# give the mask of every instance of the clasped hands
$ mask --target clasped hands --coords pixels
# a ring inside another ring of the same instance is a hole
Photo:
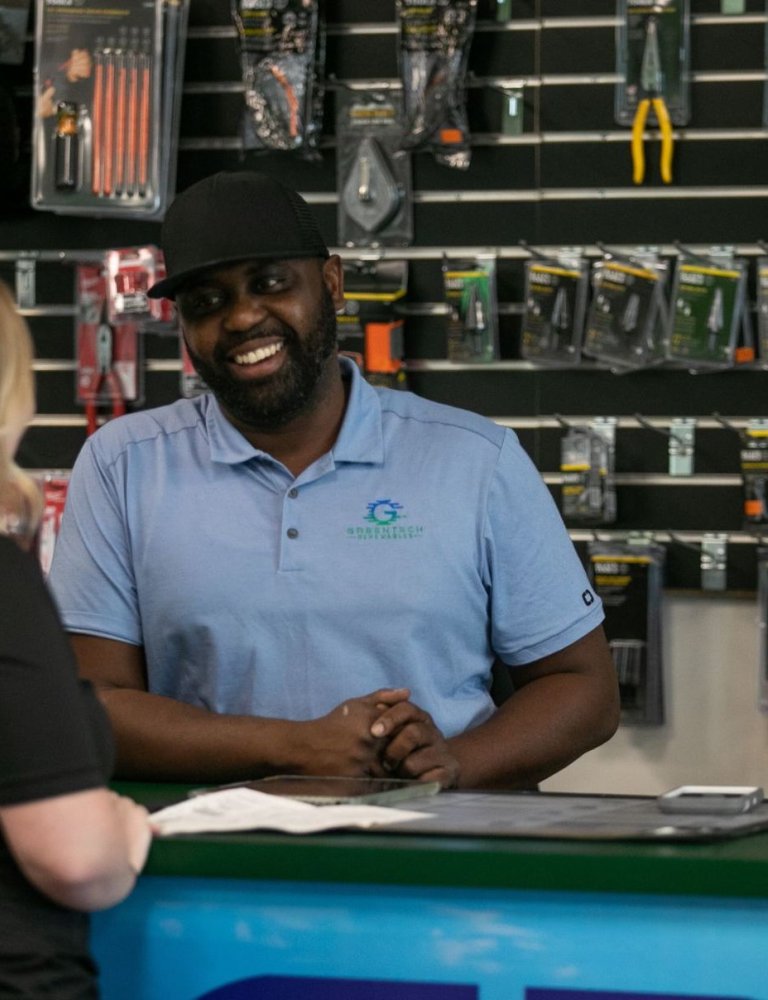
[[[315,730],[310,738],[311,773],[354,776],[393,777],[425,781],[438,781],[445,788],[456,786],[459,774],[458,762],[451,752],[444,737],[429,714],[411,702],[409,688],[381,689],[364,696],[348,699],[325,716],[306,724]]]

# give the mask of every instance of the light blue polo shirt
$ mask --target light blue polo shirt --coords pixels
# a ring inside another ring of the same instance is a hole
[[[342,358],[351,386],[347,412],[335,447],[296,478],[269,455],[254,448],[225,418],[210,393],[110,422],[85,443],[74,468],[50,580],[67,629],[145,646],[150,691],[219,712],[304,720],[324,715],[344,700],[383,687],[407,686],[447,737],[484,721],[494,710],[488,691],[490,667],[496,653],[513,668],[557,651],[585,635],[603,620],[603,613],[548,490],[513,433],[476,414],[428,401],[411,393],[372,387]]]

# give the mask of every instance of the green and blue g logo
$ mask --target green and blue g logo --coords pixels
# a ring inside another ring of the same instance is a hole
[[[400,513],[402,509],[402,504],[390,499],[378,499],[367,503],[368,514],[363,519],[375,525],[390,526],[407,516]]]

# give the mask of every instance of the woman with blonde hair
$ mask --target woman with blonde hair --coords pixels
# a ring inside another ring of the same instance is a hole
[[[112,735],[105,715],[88,682],[78,680],[75,661],[31,546],[42,504],[35,482],[14,463],[15,451],[35,408],[31,337],[7,287],[0,283],[0,996],[81,1000],[98,996],[97,971],[89,952],[87,912],[115,905],[130,892],[145,861],[152,838],[146,809],[107,788],[113,757]]]

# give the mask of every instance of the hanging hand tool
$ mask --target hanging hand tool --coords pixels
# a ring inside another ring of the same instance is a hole
[[[117,63],[117,94],[116,117],[115,157],[115,194],[122,194],[124,187],[126,131],[127,127],[127,55],[124,42],[122,46],[116,50],[115,58]]]
[[[103,307],[101,320],[96,333],[96,360],[94,381],[88,392],[86,405],[87,432],[89,436],[95,432],[98,425],[97,410],[105,395],[111,403],[112,417],[123,416],[126,412],[121,383],[113,364],[114,337],[112,328],[106,319],[106,302]]]
[[[644,136],[646,123],[651,105],[655,113],[661,136],[661,152],[660,167],[661,177],[664,183],[672,183],[672,173],[673,135],[670,117],[663,92],[663,77],[659,49],[657,16],[651,14],[647,19],[645,29],[645,41],[641,65],[640,82],[640,97],[633,121],[631,145],[633,164],[633,180],[636,185],[642,183],[645,175]]]
[[[108,39],[108,47],[104,51],[105,69],[103,109],[104,134],[102,156],[103,165],[102,188],[102,195],[109,196],[113,194],[114,149],[115,129],[115,57],[114,40]]]
[[[150,140],[150,119],[151,57],[149,53],[149,45],[145,42],[143,50],[139,57],[139,79],[140,95],[138,113],[138,153],[137,178],[139,194],[143,197],[147,191],[149,172]]]
[[[104,60],[103,39],[97,39],[94,61],[95,66],[94,75],[92,111],[92,194],[99,196],[102,192],[102,158],[103,124],[104,82]]]
[[[366,233],[376,233],[392,220],[400,208],[402,201],[401,191],[381,146],[371,136],[364,136],[359,144],[356,155],[341,194],[345,213]]]
[[[137,169],[138,124],[139,106],[139,55],[131,49],[128,59],[128,89],[127,112],[126,165],[126,192],[130,197],[134,194]]]

